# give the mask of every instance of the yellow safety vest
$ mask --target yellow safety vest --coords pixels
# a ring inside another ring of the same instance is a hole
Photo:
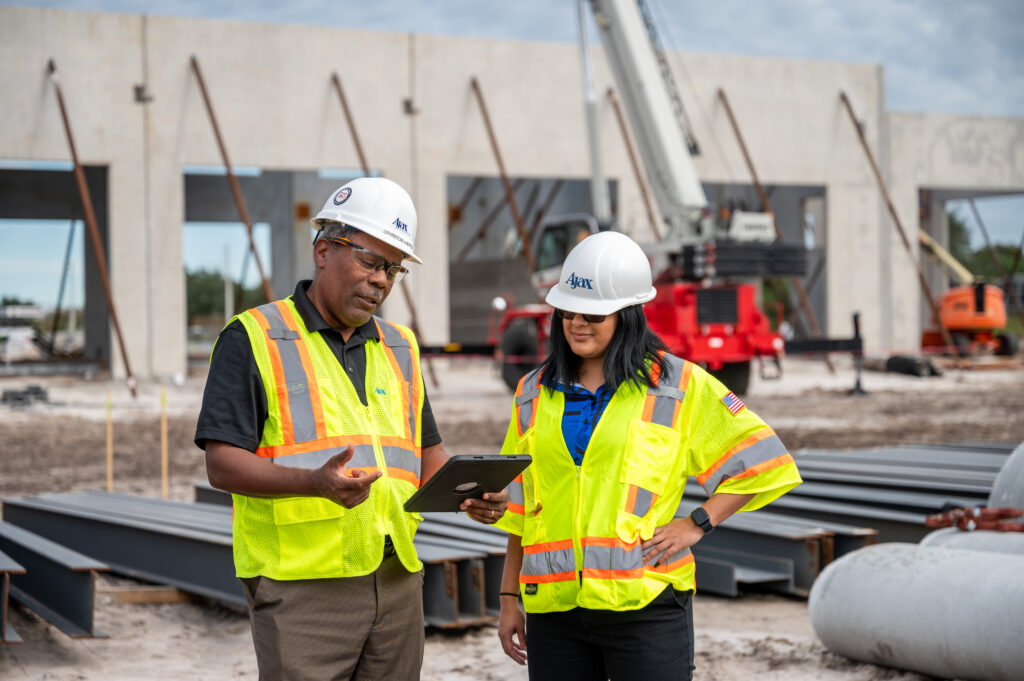
[[[741,510],[752,510],[765,505],[801,482],[795,463],[774,431],[701,367],[665,353],[666,375],[651,367],[656,386],[646,390],[631,383],[620,384],[599,419],[580,466],[576,466],[561,435],[564,393],[542,387],[538,369],[524,376],[516,392],[514,415],[501,453],[532,455],[533,463],[509,486],[510,506],[497,526],[521,537],[524,556],[519,580],[525,609],[532,613],[562,611],[577,607],[628,611],[646,606],[668,585],[680,590],[694,590],[694,558],[689,548],[667,558],[658,567],[643,564],[641,542],[650,538],[656,528],[674,519],[688,475],[694,475],[706,491],[757,495]]]
[[[280,580],[360,576],[373,572],[381,563],[385,535],[389,535],[404,567],[412,572],[422,568],[412,541],[421,516],[404,512],[403,503],[419,488],[421,467],[421,416],[423,390],[417,342],[409,329],[374,318],[382,341],[365,343],[367,406],[363,406],[350,379],[320,333],[308,331],[291,297],[251,309],[237,316],[247,332],[267,395],[268,415],[256,455],[281,466],[315,469],[351,444],[355,453],[346,468],[383,473],[372,485],[369,498],[351,510],[321,497],[262,498],[234,494],[233,532],[236,573],[239,577],[265,576]]]

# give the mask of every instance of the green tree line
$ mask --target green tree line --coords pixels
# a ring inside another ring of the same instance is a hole
[[[198,319],[214,317],[219,318],[223,317],[225,291],[223,273],[200,269],[186,272],[187,317],[190,324]],[[261,286],[247,288],[233,281],[235,313],[261,304],[265,302]]]
[[[948,216],[949,238],[949,252],[965,267],[980,280],[1000,286],[1004,283],[1002,274],[1004,270],[1012,276],[1015,264],[1018,272],[1024,271],[1024,260],[1018,245],[996,243],[993,247],[1002,265],[1002,269],[997,265],[988,248],[984,246],[973,250],[970,245],[970,234],[965,220],[957,212],[950,212]]]

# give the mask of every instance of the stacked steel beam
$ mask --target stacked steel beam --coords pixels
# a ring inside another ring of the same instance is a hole
[[[4,518],[12,523],[106,562],[114,572],[147,581],[169,585],[239,607],[245,606],[244,593],[234,576],[230,508],[224,504],[187,503],[100,492],[75,492],[4,501]],[[447,531],[441,522],[435,531],[428,531],[416,539],[417,552],[425,565],[424,588],[424,608],[427,625],[445,628],[467,626],[492,620],[497,606],[497,583],[485,576],[485,570],[498,575],[493,547],[459,539],[460,530]]]
[[[98,638],[107,636],[94,627],[93,615],[96,572],[108,570],[107,566],[43,537],[6,522],[0,522],[0,571],[3,575],[0,626],[0,642],[9,643],[20,642],[20,638],[6,622],[8,592],[12,597],[73,638]]]
[[[1013,448],[1013,444],[991,443],[958,445],[921,445],[847,451],[808,450],[797,454],[796,463],[805,482],[771,504],[771,513],[804,519],[823,524],[836,523],[877,529],[879,541],[918,541],[930,530],[923,525],[926,516],[940,511],[946,506],[966,507],[986,505],[995,479]],[[687,498],[697,502],[706,497],[700,487],[694,484],[687,487]]]

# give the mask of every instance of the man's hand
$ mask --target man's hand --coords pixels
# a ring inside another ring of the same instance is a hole
[[[475,521],[485,524],[493,524],[503,516],[508,507],[509,496],[507,490],[501,492],[484,494],[482,499],[468,499],[462,502],[459,508]]]
[[[371,484],[381,476],[380,470],[370,473],[359,470],[347,470],[346,465],[351,459],[354,453],[353,445],[349,445],[345,451],[335,455],[314,472],[312,478],[316,495],[330,500],[347,508],[353,508],[369,498]]]
[[[691,518],[676,518],[666,524],[655,529],[651,539],[646,541],[642,542],[643,560],[645,565],[657,566],[665,563],[675,554],[696,544],[704,535],[703,531],[692,522]]]

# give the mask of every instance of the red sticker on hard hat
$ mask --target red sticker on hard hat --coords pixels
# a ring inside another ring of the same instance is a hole
[[[351,193],[351,188],[345,187],[340,189],[334,198],[332,202],[336,205],[341,205],[350,197]]]

